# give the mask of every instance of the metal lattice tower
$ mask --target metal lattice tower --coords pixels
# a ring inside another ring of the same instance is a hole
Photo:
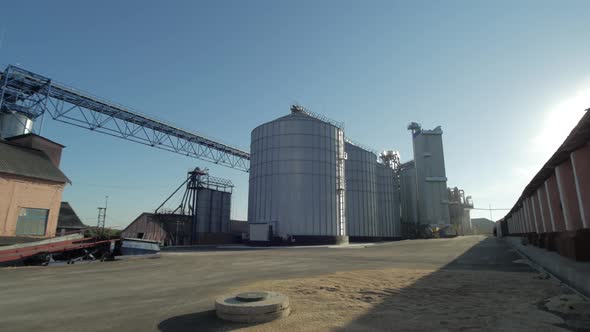
[[[97,228],[103,228],[105,227],[106,217],[106,208],[99,207],[98,210],[98,215]]]
[[[196,133],[185,130],[164,121],[153,118],[132,110],[127,107],[96,97],[76,89],[55,82],[48,78],[20,68],[10,65],[0,75],[0,113],[25,115],[31,119],[36,119],[47,114],[55,120],[83,128],[199,159],[248,172],[250,154],[247,152]]]
[[[106,221],[106,217],[108,202],[108,196],[105,196],[105,206],[103,207],[98,207],[98,211],[97,228],[105,228]]]

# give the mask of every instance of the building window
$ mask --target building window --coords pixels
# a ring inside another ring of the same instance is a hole
[[[41,236],[45,235],[49,211],[48,209],[21,208],[18,218],[16,228],[16,235],[30,235]]]

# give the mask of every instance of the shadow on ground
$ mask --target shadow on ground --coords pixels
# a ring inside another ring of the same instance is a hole
[[[548,298],[557,296],[565,291],[555,281],[531,268],[520,256],[501,239],[488,237],[442,268],[421,278],[406,288],[394,290],[384,290],[376,305],[370,311],[336,331],[536,331],[590,331],[580,327],[579,321],[574,326],[567,316],[547,309],[544,304]]]
[[[257,324],[241,324],[222,321],[216,317],[215,309],[201,312],[188,314],[172,317],[161,322],[158,326],[159,331],[165,332],[212,331],[232,331],[236,329],[253,326]]]
[[[417,280],[405,288],[359,289],[358,294],[363,302],[374,304],[368,311],[342,327],[330,329],[338,331],[551,331],[567,330],[586,331],[578,324],[576,328],[567,324],[569,317],[548,310],[543,304],[546,299],[559,295],[563,290],[554,282],[536,272],[512,249],[502,240],[494,238],[486,238],[443,267]],[[214,310],[172,317],[161,322],[158,327],[162,332],[179,331],[230,331],[256,325],[232,324],[217,319]]]

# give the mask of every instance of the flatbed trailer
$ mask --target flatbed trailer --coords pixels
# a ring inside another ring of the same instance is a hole
[[[66,261],[70,263],[83,260],[91,260],[102,259],[112,257],[118,239],[105,239],[97,237],[90,237],[86,238],[80,234],[69,235],[45,239],[39,241],[0,247],[0,266],[23,265],[46,265],[56,260]]]

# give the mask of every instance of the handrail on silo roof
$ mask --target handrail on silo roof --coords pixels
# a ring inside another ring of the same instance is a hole
[[[321,114],[317,113],[314,112],[298,104],[293,104],[290,109],[292,113],[294,113],[303,114],[327,123],[337,127],[341,129],[344,129],[344,122],[339,122],[329,118]]]
[[[374,156],[379,156],[379,153],[374,149],[364,144],[359,143],[347,137],[344,138],[345,142],[346,142],[362,149],[372,153],[376,155]]]
[[[344,122],[338,122],[323,115],[314,112],[298,104],[293,104],[290,109],[292,113],[303,114],[335,126],[341,129],[344,129]],[[344,140],[349,143],[360,148],[370,152],[379,157],[379,153],[375,150],[367,145],[359,143],[353,140],[348,137],[345,137]]]

